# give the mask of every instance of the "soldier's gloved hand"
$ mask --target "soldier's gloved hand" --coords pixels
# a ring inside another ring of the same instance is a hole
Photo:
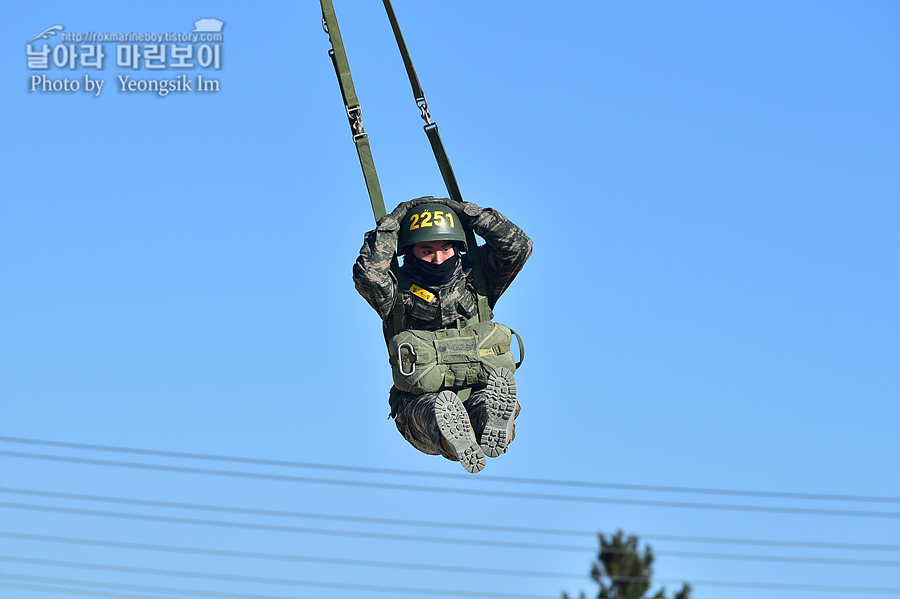
[[[450,199],[446,199],[441,202],[454,211],[458,216],[464,225],[470,225],[471,220],[478,217],[484,209],[473,203],[466,202],[466,203]]]
[[[377,225],[377,229],[381,231],[396,232],[400,231],[400,223],[402,222],[411,206],[411,202],[401,202],[391,213],[387,214],[378,221]]]
[[[398,221],[393,212],[382,217],[376,224],[376,230],[384,232],[398,233],[400,229],[400,219]],[[403,214],[405,215],[405,210]]]
[[[382,228],[380,224],[379,225],[380,230],[392,230],[399,231],[399,227],[409,210],[418,205],[433,202],[434,198],[429,196],[425,197],[417,198],[408,201],[402,202],[389,214],[384,217],[380,223],[386,220],[389,226],[392,226],[395,221],[397,224],[395,228],[389,229]],[[391,216],[391,220],[387,218]]]

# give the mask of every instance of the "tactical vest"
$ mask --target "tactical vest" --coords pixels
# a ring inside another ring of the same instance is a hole
[[[400,269],[398,292],[389,322],[385,321],[385,332],[395,388],[400,390],[419,394],[449,389],[457,391],[463,401],[467,398],[471,387],[484,385],[490,372],[502,366],[514,371],[522,362],[516,363],[511,350],[511,336],[515,332],[503,325],[489,321],[479,323],[478,312],[479,298],[486,303],[487,298],[480,298],[469,276],[470,270],[462,260],[450,281],[440,286],[423,288],[413,283],[404,269]],[[516,333],[521,358],[524,354],[524,344]],[[488,309],[491,319],[494,314]]]

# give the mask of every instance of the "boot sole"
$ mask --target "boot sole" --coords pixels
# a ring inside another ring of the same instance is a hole
[[[481,441],[481,447],[486,455],[493,458],[505,453],[510,439],[512,426],[517,403],[517,390],[513,372],[501,366],[491,373],[488,378],[485,398],[486,422]]]
[[[446,441],[451,445],[458,460],[469,473],[476,473],[482,470],[486,464],[485,454],[476,439],[470,423],[468,415],[462,403],[454,393],[448,391],[444,391],[438,394],[435,403],[435,413],[440,432]]]

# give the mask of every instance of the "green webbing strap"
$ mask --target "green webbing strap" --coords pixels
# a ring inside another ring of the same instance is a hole
[[[424,127],[450,198],[462,204],[463,200],[454,174],[438,131],[437,123],[432,122],[425,97],[417,76],[390,0],[383,0],[384,5],[408,75],[416,103],[421,112],[421,118],[427,123]],[[472,273],[475,284],[478,303],[478,321],[483,322],[490,321],[490,309],[487,297],[487,286],[483,271],[481,258],[474,233],[468,227],[466,231],[468,253],[472,267]]]
[[[520,358],[516,365],[516,369],[520,368],[524,360],[525,349],[523,341],[519,334],[515,330],[510,329],[511,333],[516,337],[518,343]]]
[[[440,136],[437,123],[431,122],[424,127],[424,128],[432,149],[446,187],[451,198],[462,203],[462,197],[451,165]]]
[[[322,10],[323,28],[328,35],[333,48],[329,51],[338,81],[366,185],[375,221],[378,222],[386,213],[384,202],[367,134],[364,130],[361,115],[362,111],[356,93],[333,5],[331,0],[320,0]],[[403,303],[398,295],[394,310],[394,322],[405,326],[405,320],[402,310]],[[392,257],[390,269],[399,278],[400,270],[397,256]],[[400,315],[397,314],[397,303],[400,307]]]
[[[467,246],[469,249],[468,253],[472,266],[471,272],[473,277],[476,290],[478,317],[478,322],[487,322],[491,320],[491,312],[488,299],[486,282],[482,267],[482,261],[475,236],[471,229],[466,229]]]
[[[406,272],[398,267],[396,271],[394,271],[397,276],[397,291],[392,309],[392,331],[385,331],[390,336],[396,335],[406,330],[405,313],[405,295],[411,285],[411,281]],[[396,256],[392,265],[396,263]],[[388,341],[387,334],[386,341]]]
[[[380,220],[386,213],[383,198],[368,139],[368,135],[364,130],[361,118],[361,108],[354,87],[347,58],[333,6],[332,0],[320,0],[323,18],[323,27],[333,47],[329,52],[337,76],[354,141],[365,180],[375,220]]]
[[[374,216],[376,222],[380,220],[386,213],[385,207],[379,182],[371,151],[367,134],[365,136],[353,139],[356,145],[360,163],[362,169]]]
[[[420,84],[410,57],[397,20],[391,4],[390,0],[384,0],[384,5],[396,39],[411,83],[413,94],[417,102],[426,100]]]

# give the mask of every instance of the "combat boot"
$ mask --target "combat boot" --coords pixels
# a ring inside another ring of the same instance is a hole
[[[516,385],[513,372],[506,368],[500,366],[489,375],[484,393],[485,426],[481,438],[481,447],[487,456],[494,458],[505,452],[509,443],[512,439],[513,422],[518,408]]]
[[[457,395],[450,391],[442,391],[436,397],[434,407],[436,418],[444,446],[452,452],[467,471],[471,473],[476,473],[482,470],[486,464],[485,454],[477,441],[469,419],[468,413]]]

